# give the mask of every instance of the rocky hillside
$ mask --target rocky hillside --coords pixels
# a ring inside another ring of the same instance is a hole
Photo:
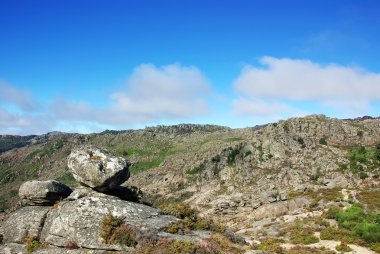
[[[253,230],[253,225],[280,218],[286,222],[286,217],[316,211],[318,216],[332,205],[348,206],[348,201],[361,202],[366,208],[376,212],[378,208],[368,196],[376,197],[380,166],[380,119],[368,117],[342,120],[328,118],[322,115],[314,115],[302,118],[294,118],[262,126],[238,129],[209,125],[186,125],[150,127],[142,130],[118,131],[107,131],[97,134],[82,135],[78,134],[52,133],[23,140],[18,138],[8,138],[0,157],[0,210],[9,211],[17,207],[19,200],[17,195],[19,187],[24,181],[32,179],[46,180],[55,179],[74,188],[78,184],[67,169],[67,158],[72,149],[80,145],[93,145],[104,149],[131,162],[131,176],[124,186],[137,191],[139,202],[156,206],[169,203],[183,202],[200,211],[202,216],[211,216],[238,231],[251,234],[255,240],[259,233]],[[284,225],[278,227],[266,233],[279,232]]]

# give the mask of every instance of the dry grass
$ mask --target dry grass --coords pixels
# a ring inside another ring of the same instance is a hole
[[[362,190],[357,196],[357,197],[362,203],[366,204],[368,209],[375,211],[380,212],[380,190]]]

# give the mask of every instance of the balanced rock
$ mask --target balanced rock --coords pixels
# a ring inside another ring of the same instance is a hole
[[[34,180],[32,181],[28,181],[22,184],[19,189],[19,196],[21,199],[23,204],[28,205],[34,205],[38,206],[43,205],[51,205],[60,200],[69,196],[72,191],[69,187],[63,184],[53,180],[41,181]]]
[[[90,187],[98,191],[104,192],[112,189],[118,186],[127,180],[130,176],[129,168],[130,164],[124,159],[120,157],[114,157],[105,151],[89,146],[83,146],[72,151],[68,159],[68,166],[76,180],[83,185]]]

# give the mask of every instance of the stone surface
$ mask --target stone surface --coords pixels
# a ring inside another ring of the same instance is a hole
[[[21,244],[13,243],[8,244],[0,245],[0,253],[3,254],[21,254],[28,253],[25,250],[25,245]]]
[[[68,166],[74,177],[78,182],[82,184],[103,192],[115,188],[127,180],[130,176],[129,169],[130,164],[124,159],[120,157],[116,157],[112,156],[105,151],[89,146],[82,146],[72,151],[68,159]]]
[[[298,209],[308,206],[311,203],[309,199],[301,197],[302,198],[297,198],[293,200],[291,200],[279,202],[268,204],[261,206],[255,210],[252,214],[253,219],[256,220],[260,220],[266,218],[271,218],[278,217],[283,215],[292,213]]]
[[[147,228],[158,230],[162,229],[171,222],[178,219],[171,216],[161,214],[160,211],[151,207],[136,203],[121,200],[117,198],[93,191],[93,195],[88,192],[84,197],[71,201],[64,201],[60,203],[58,208],[50,211],[46,219],[44,227],[41,236],[41,240],[50,244],[63,247],[71,240],[81,247],[90,249],[121,250],[119,246],[109,245],[105,244],[99,235],[102,218],[109,213],[115,216],[121,216],[125,218],[125,223],[133,225],[140,229]]]
[[[24,243],[24,239],[27,237],[32,237],[39,238],[45,218],[49,208],[45,206],[31,206],[27,207],[23,207],[13,213],[8,219],[1,223],[0,230],[0,234],[3,235],[3,243]]]
[[[45,181],[38,181],[34,180],[32,181],[28,181],[22,184],[19,189],[19,196],[21,199],[23,204],[28,205],[36,205],[38,206],[43,205],[51,205],[60,200],[67,197],[73,191],[69,187],[63,184],[53,180]]]

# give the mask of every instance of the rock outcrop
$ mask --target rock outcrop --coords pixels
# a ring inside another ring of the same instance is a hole
[[[55,203],[60,200],[69,196],[72,191],[69,187],[63,184],[53,180],[45,181],[38,181],[34,180],[32,181],[28,181],[22,184],[19,189],[19,196],[21,200],[24,205],[40,206],[45,205],[51,205]]]
[[[42,241],[53,245],[62,247],[66,246],[69,241],[73,241],[80,247],[91,249],[96,249],[121,250],[117,246],[105,244],[103,239],[99,236],[100,228],[100,223],[105,215],[109,214],[124,218],[125,223],[132,225],[140,229],[146,228],[158,231],[161,230],[170,223],[177,220],[175,217],[161,214],[159,210],[145,205],[126,201],[94,191],[88,190],[86,195],[81,195],[78,199],[75,191],[73,196],[68,198],[70,201],[64,201],[60,203],[58,208],[51,210],[48,214],[42,231],[41,238]],[[80,190],[82,194],[87,192]]]
[[[26,239],[35,239],[49,245],[51,249],[47,249],[40,253],[58,253],[71,243],[75,243],[76,248],[83,248],[87,250],[116,250],[121,251],[128,247],[120,245],[111,244],[107,244],[100,235],[102,218],[108,214],[111,214],[116,217],[123,218],[125,223],[145,232],[156,232],[156,235],[172,222],[179,220],[172,216],[163,214],[157,209],[141,204],[122,200],[116,197],[111,196],[98,192],[86,187],[78,187],[69,197],[53,207],[43,206],[31,206],[23,207],[10,215],[7,220],[0,224],[0,234],[3,243],[8,245],[1,247],[4,249],[14,250],[20,247],[16,244],[24,244]],[[53,249],[57,247],[62,249]]]
[[[74,177],[80,184],[90,187],[98,191],[105,192],[110,190],[118,186],[130,178],[129,168],[130,164],[124,159],[120,157],[115,157],[102,150],[89,146],[84,146],[72,151],[68,159],[68,166]]]

